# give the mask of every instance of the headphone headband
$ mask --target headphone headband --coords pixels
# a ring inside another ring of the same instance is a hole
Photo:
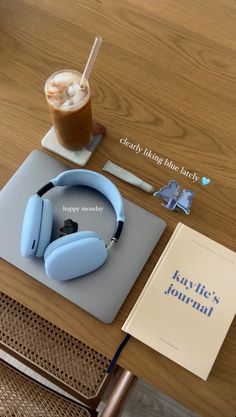
[[[51,180],[55,187],[56,186],[83,185],[93,188],[102,193],[109,200],[113,207],[115,211],[116,215],[116,221],[124,221],[124,210],[123,201],[120,193],[116,186],[109,179],[102,175],[96,172],[88,170],[80,169],[73,169],[61,173],[55,178]]]
[[[119,191],[115,185],[107,178],[101,174],[90,170],[78,169],[74,169],[72,170],[64,171],[54,178],[48,183],[41,188],[37,193],[40,197],[55,186],[60,186],[81,185],[90,187],[95,189],[100,192],[109,200],[113,207],[115,212],[116,216],[117,225],[115,233],[110,242],[116,242],[118,239],[121,233],[124,221],[125,221],[123,200]]]

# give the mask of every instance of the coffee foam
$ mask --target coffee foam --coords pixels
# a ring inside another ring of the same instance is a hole
[[[90,91],[88,82],[86,81],[82,88],[80,88],[79,83],[81,79],[81,75],[76,72],[65,71],[53,74],[48,80],[45,87],[45,93],[47,97],[48,102],[54,107],[59,110],[66,111],[71,111],[79,108],[84,106],[88,100],[90,96]]]

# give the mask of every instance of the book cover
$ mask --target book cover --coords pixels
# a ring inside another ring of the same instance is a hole
[[[187,369],[201,378],[206,380],[236,312],[236,253],[230,250],[189,227],[179,223],[131,312],[123,326],[122,329],[144,343]]]

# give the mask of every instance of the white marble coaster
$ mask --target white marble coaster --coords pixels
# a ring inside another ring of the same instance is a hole
[[[78,151],[71,151],[66,149],[58,142],[56,134],[53,126],[46,134],[41,141],[42,147],[68,160],[72,162],[81,166],[85,166],[90,158],[92,154],[102,139],[104,135],[103,133],[94,135],[92,141],[84,148]]]

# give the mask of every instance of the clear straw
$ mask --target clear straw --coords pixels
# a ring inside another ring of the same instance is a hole
[[[102,41],[102,37],[98,36],[97,36],[92,47],[90,54],[85,67],[82,77],[80,81],[80,88],[82,88],[84,83],[85,79],[88,80],[89,76],[95,61],[97,55]]]

